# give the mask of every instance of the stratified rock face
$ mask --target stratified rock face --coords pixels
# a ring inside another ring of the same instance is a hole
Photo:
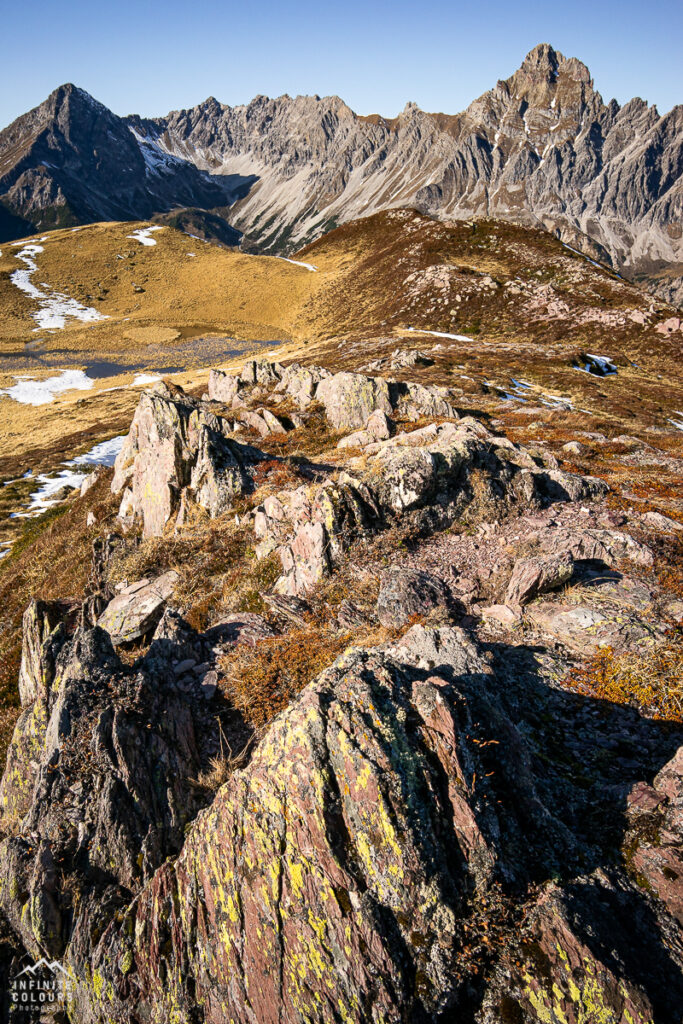
[[[64,958],[80,981],[72,1012],[80,1022],[192,1022],[199,1010],[207,1024],[229,1021],[268,1024],[398,1021],[436,1022],[471,1007],[474,982],[485,1021],[536,1020],[649,1022],[668,1019],[683,990],[673,920],[619,870],[594,868],[596,853],[581,836],[588,798],[536,757],[528,731],[516,727],[508,690],[490,658],[459,629],[417,627],[393,647],[372,651],[350,649],[274,722],[248,766],[221,787],[211,807],[199,813],[178,857],[160,867],[122,914],[115,915],[103,932],[93,928],[98,909],[91,902],[81,908]],[[500,947],[501,913],[519,921]],[[663,773],[680,782],[680,754]],[[567,881],[534,885],[534,880],[568,872]],[[655,946],[664,942],[671,952],[658,961]],[[487,941],[472,952],[472,934]]]
[[[162,383],[142,396],[123,447],[116,460],[112,490],[114,494],[123,491],[120,518],[142,518],[144,537],[160,535],[184,496],[190,496],[214,518],[231,508],[233,500],[249,486],[249,472],[263,455],[255,449],[227,437],[228,425],[177,388],[172,390]]]
[[[225,206],[240,197],[231,210],[229,222],[270,249],[299,247],[337,224],[387,208],[414,207],[441,218],[497,217],[558,232],[563,240],[610,262],[623,273],[655,277],[659,262],[672,265],[672,281],[662,286],[664,298],[683,297],[679,267],[683,262],[683,106],[663,116],[638,98],[621,107],[613,100],[605,105],[584,64],[543,44],[530,51],[519,70],[455,115],[427,114],[410,102],[396,119],[358,117],[339,97],[257,97],[246,106],[228,107],[211,98],[196,107],[156,119],[118,118],[78,88],[62,85],[43,104],[0,132],[0,196],[9,210],[41,226],[107,219],[142,218],[171,207],[218,208],[213,219],[220,223]],[[26,235],[25,220],[5,230]]]
[[[193,780],[218,748],[217,727],[207,708],[200,679],[192,673],[181,677],[175,668],[179,651],[185,654],[202,642],[185,627],[172,641],[161,635],[152,645],[147,656],[132,669],[119,662],[107,634],[99,628],[78,633],[61,647],[46,697],[40,693],[19,721],[2,784],[3,812],[22,823],[0,846],[0,906],[27,949],[61,957],[74,929],[76,908],[88,899],[96,914],[128,904],[133,894],[169,854],[181,850],[185,827],[202,804]],[[42,674],[50,666],[50,652],[43,652]],[[24,764],[18,764],[15,748],[23,754]],[[97,933],[95,918],[87,926]],[[205,658],[196,654],[192,666]]]

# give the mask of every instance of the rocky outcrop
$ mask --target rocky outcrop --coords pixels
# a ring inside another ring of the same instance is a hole
[[[339,561],[339,557],[351,544],[402,514],[428,508],[422,528],[428,531],[452,521],[473,499],[472,486],[473,474],[480,473],[488,482],[492,501],[507,504],[569,500],[605,493],[605,484],[595,479],[541,469],[530,455],[505,439],[495,438],[475,420],[467,419],[455,423],[435,424],[367,445],[362,456],[352,457],[337,478],[272,495],[255,512],[254,529],[259,542],[256,551],[260,558],[277,550],[285,572],[276,586],[283,593],[300,596],[317,584]]]
[[[98,620],[98,626],[106,631],[114,644],[131,642],[142,637],[155,627],[161,618],[166,604],[171,596],[178,578],[177,572],[171,570],[152,580],[144,579],[126,586],[107,605]]]
[[[3,907],[29,949],[59,955],[78,980],[71,1014],[82,1023],[193,1021],[200,1008],[203,1020],[293,1024],[347,1019],[362,1024],[380,1019],[433,1022],[480,1007],[481,1020],[633,1020],[670,1020],[683,994],[676,917],[680,893],[660,845],[646,867],[663,888],[658,902],[614,863],[611,846],[627,790],[641,794],[629,804],[666,822],[662,837],[678,857],[681,754],[630,711],[596,728],[633,733],[638,759],[625,767],[587,756],[591,771],[577,786],[566,776],[566,751],[578,752],[596,727],[592,709],[535,681],[519,660],[495,657],[457,628],[414,626],[400,642],[376,650],[350,649],[276,719],[246,767],[234,773],[182,836],[182,824],[197,806],[182,779],[198,767],[198,705],[179,685],[170,665],[198,638],[169,622],[170,640],[158,640],[138,669],[124,670],[98,630],[79,635],[66,654],[33,800],[21,834],[0,846]],[[653,787],[628,781],[654,761],[662,765]],[[70,748],[91,734],[92,757],[74,760]],[[587,822],[597,800],[602,829]],[[57,829],[54,816],[59,805],[70,811]]]
[[[211,645],[166,618],[146,657],[131,668],[123,664],[114,653],[108,634],[98,628],[78,632],[60,651],[46,700],[39,702],[44,717],[32,737],[33,779],[27,795],[28,773],[19,780],[11,752],[3,781],[5,804],[21,821],[0,847],[1,876],[0,906],[27,949],[60,958],[73,935],[77,909],[89,907],[93,919],[77,927],[88,930],[88,942],[98,933],[102,915],[127,904],[134,893],[168,855],[181,849],[185,827],[200,807],[203,798],[194,781],[218,749],[218,729],[203,697],[202,680],[191,667],[211,658]],[[26,722],[18,723],[14,744],[27,735]]]
[[[142,519],[144,537],[160,535],[183,501],[191,500],[206,510],[212,518],[230,509],[234,499],[250,487],[250,474],[263,455],[256,449],[226,436],[231,432],[229,424],[179,389],[162,383],[142,396],[123,447],[116,459],[112,493],[123,492],[119,515],[124,520]]]

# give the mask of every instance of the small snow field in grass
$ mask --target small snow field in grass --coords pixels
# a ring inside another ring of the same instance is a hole
[[[162,379],[159,374],[149,373],[140,373],[135,376],[131,386],[143,386],[157,382]]]
[[[95,382],[83,370],[65,370],[60,375],[41,380],[26,376],[15,376],[16,384],[6,389],[0,389],[0,396],[6,396],[22,404],[27,404],[37,406],[52,402],[56,396],[70,390],[90,390]]]
[[[97,444],[87,452],[63,463],[66,468],[52,473],[40,474],[35,478],[40,487],[29,495],[29,503],[24,510],[11,513],[10,518],[30,518],[39,515],[54,505],[59,499],[57,495],[66,487],[72,489],[79,488],[90,471],[97,466],[111,467],[122,448],[126,435],[119,435]]]
[[[115,460],[122,448],[126,435],[119,435],[99,443],[87,452],[63,464],[70,466],[104,466],[108,467],[113,466]]]
[[[474,339],[467,336],[423,329],[418,329],[411,327],[403,329],[407,332],[415,333],[466,342],[473,342]]]
[[[23,247],[14,257],[25,264],[24,268],[15,270],[10,276],[11,282],[32,299],[38,300],[39,308],[30,315],[38,325],[39,330],[64,329],[68,318],[84,322],[100,321],[108,318],[92,307],[87,307],[65,294],[57,292],[50,292],[48,286],[43,283],[42,287],[48,290],[42,291],[30,279],[39,270],[35,258],[44,251],[43,245],[36,243],[22,243]]]
[[[151,234],[162,229],[162,225],[153,225],[146,228],[137,229],[131,234],[125,237],[137,240],[144,246],[151,247],[157,244],[156,239],[152,238]]]
[[[306,269],[312,272],[318,272],[318,268],[314,265],[304,262],[295,260],[290,258],[280,257],[274,257],[276,258],[292,264]]]

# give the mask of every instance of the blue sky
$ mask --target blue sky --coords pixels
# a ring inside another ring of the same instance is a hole
[[[0,126],[43,100],[55,86],[69,80],[81,86],[119,114],[161,115],[175,108],[191,106],[211,95],[229,104],[243,103],[260,93],[270,95],[310,93],[341,95],[357,112],[394,116],[410,99],[429,111],[457,112],[497,81],[511,74],[536,42],[549,42],[566,55],[580,57],[589,67],[604,98],[623,102],[637,94],[664,112],[683,100],[683,63],[679,54],[683,32],[683,3],[667,0],[606,2],[602,0],[551,3],[532,0],[481,2],[450,0],[327,3],[308,0],[261,0],[256,4],[199,0],[183,2],[45,0],[26,6],[15,1],[3,5],[0,71]]]

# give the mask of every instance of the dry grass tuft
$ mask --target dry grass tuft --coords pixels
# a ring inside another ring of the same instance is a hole
[[[577,692],[613,703],[630,705],[651,718],[683,723],[683,629],[674,626],[664,641],[645,651],[617,654],[610,648],[599,651],[589,662],[573,671],[563,685]]]
[[[249,725],[256,729],[262,729],[299,694],[303,688],[333,662],[340,653],[348,647],[352,640],[351,634],[335,635],[330,628],[312,626],[264,640],[252,649],[241,647],[223,659],[220,666],[225,677],[224,686],[226,695],[242,714]]]

